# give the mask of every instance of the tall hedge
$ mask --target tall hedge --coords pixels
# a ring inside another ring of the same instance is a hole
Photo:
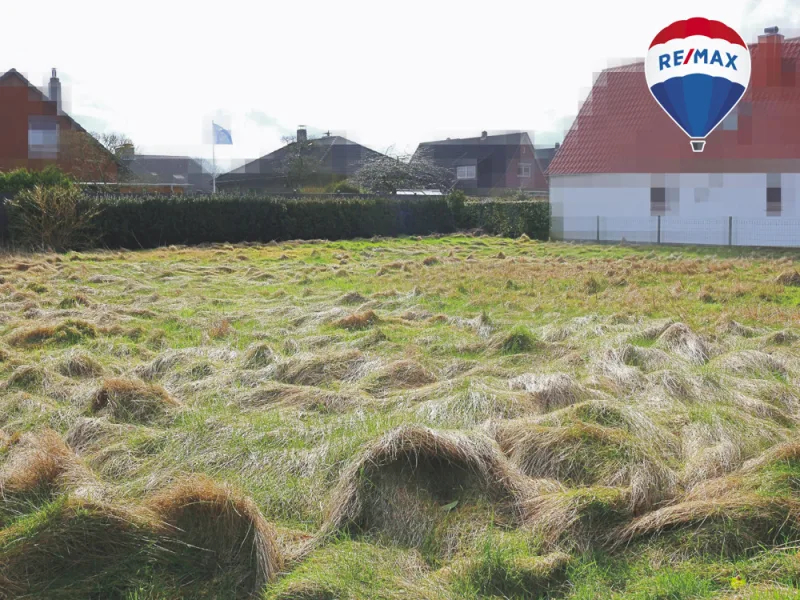
[[[550,231],[551,214],[549,202],[543,201],[490,200],[486,201],[467,202],[465,206],[465,220],[469,227],[479,227],[488,233],[510,237],[517,237],[523,234],[535,239],[548,240]]]
[[[450,233],[459,229],[481,228],[489,233],[515,237],[524,233],[533,238],[546,239],[549,235],[549,204],[540,202],[491,201],[465,202],[463,196],[439,197],[341,197],[267,197],[250,194],[221,194],[212,196],[119,196],[83,197],[77,212],[100,210],[93,220],[94,237],[100,246],[112,248],[151,248],[163,245],[253,241],[262,242],[295,239],[346,239],[376,236],[423,235],[433,233]]]
[[[101,210],[95,222],[102,244],[109,247],[146,248],[172,244],[192,244],[214,242],[266,241],[296,239],[344,239],[360,237],[407,235],[454,232],[458,226],[445,198],[419,198],[397,199],[375,198],[304,198],[292,199],[243,195],[217,195],[204,197],[180,196],[114,197],[99,199]]]

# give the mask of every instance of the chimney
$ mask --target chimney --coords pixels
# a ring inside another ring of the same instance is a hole
[[[306,126],[300,125],[297,130],[297,134],[296,138],[298,142],[306,142],[307,140],[307,131],[305,127]]]
[[[482,131],[481,134],[481,139],[484,140],[487,138],[487,131]]]
[[[60,80],[57,77],[55,68],[53,68],[51,78],[49,82],[49,91],[48,96],[51,101],[55,102],[58,114],[62,114],[61,91]]]
[[[558,142],[556,142],[555,145],[555,149],[558,149],[560,147],[560,143]]]
[[[754,87],[780,87],[783,82],[782,56],[784,35],[778,33],[778,26],[764,28],[764,34],[759,36],[755,54],[752,75],[752,80]]]

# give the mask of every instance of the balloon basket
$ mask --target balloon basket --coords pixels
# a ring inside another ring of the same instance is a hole
[[[690,142],[693,152],[703,152],[705,144],[705,140],[691,140]]]

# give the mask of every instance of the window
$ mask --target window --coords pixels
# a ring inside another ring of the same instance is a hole
[[[656,188],[651,188],[650,193],[650,204],[651,216],[664,216],[666,211],[666,189],[663,187],[658,187]]]
[[[781,187],[768,187],[766,201],[767,216],[781,216],[782,204],[781,191]]]
[[[519,163],[518,166],[518,177],[523,178],[529,178],[531,175],[531,163]]]
[[[724,119],[722,122],[722,129],[729,131],[734,131],[738,129],[738,113],[737,108],[734,108]]]
[[[29,155],[30,158],[56,158],[58,153],[58,138],[59,140],[58,122],[56,118],[44,116],[30,116],[29,121],[28,137]]]
[[[476,166],[457,166],[457,179],[476,179]]]

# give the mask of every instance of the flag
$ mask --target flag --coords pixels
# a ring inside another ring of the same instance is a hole
[[[230,131],[225,129],[219,125],[212,122],[213,127],[214,139],[214,144],[221,145],[232,144],[232,139]]]

